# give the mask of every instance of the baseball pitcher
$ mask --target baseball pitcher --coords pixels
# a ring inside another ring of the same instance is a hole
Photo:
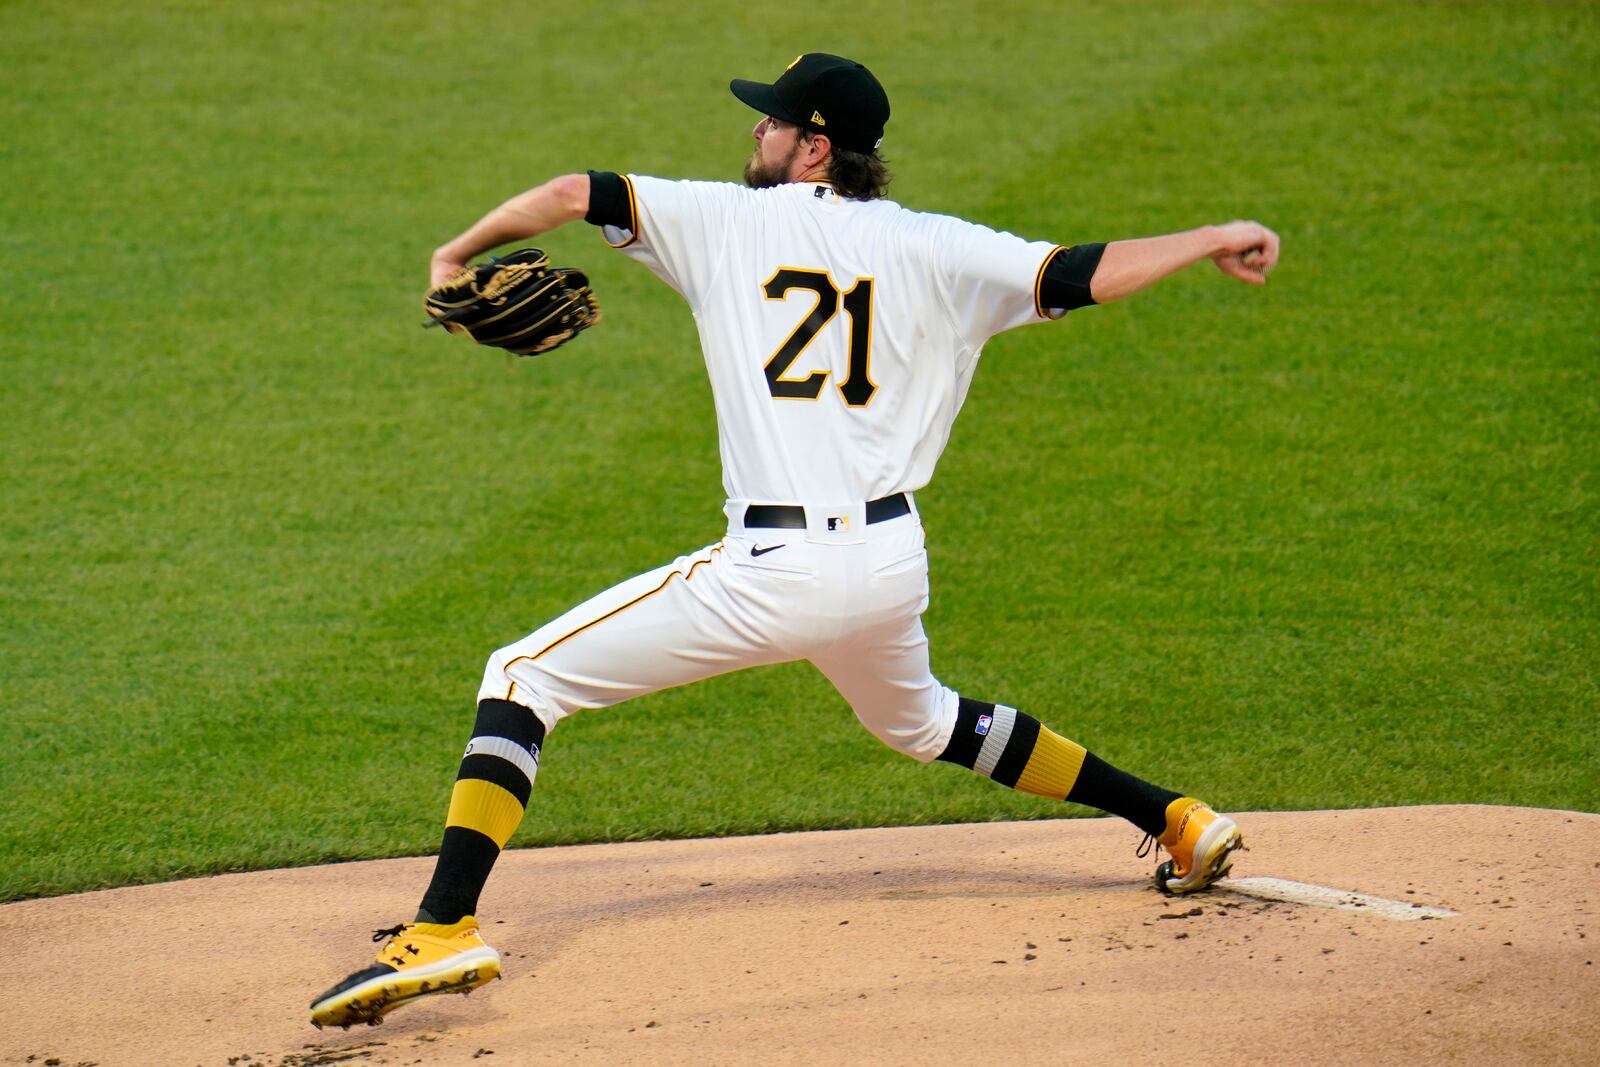
[[[933,676],[921,617],[928,602],[927,560],[915,493],[930,481],[987,341],[999,332],[1123,298],[1203,259],[1247,284],[1264,284],[1279,255],[1279,237],[1259,223],[1239,221],[1158,237],[1061,247],[946,216],[915,212],[884,198],[890,175],[878,151],[890,113],[886,92],[865,66],[834,55],[799,56],[772,84],[734,79],[731,92],[760,114],[743,185],[595,171],[556,178],[509,200],[433,253],[431,283],[460,286],[473,256],[581,219],[599,228],[606,242],[659,276],[685,299],[696,322],[716,405],[728,532],[719,541],[608,589],[490,656],[478,696],[477,717],[454,785],[437,865],[414,921],[380,931],[377,959],[312,1002],[315,1025],[373,1022],[417,996],[469,990],[500,975],[499,956],[482,940],[475,915],[482,886],[525,812],[547,735],[567,716],[741,668],[804,659],[823,671],[873,736],[914,760],[952,762],[1016,790],[1091,806],[1128,819],[1169,855],[1154,876],[1167,893],[1194,893],[1226,873],[1243,839],[1234,821],[1194,799],[1119,770],[1021,709],[955,691]]]

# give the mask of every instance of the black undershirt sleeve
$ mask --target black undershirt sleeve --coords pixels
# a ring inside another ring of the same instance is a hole
[[[613,226],[630,231],[634,229],[631,202],[626,182],[618,173],[590,171],[588,173],[591,182],[589,208],[584,221],[597,226]]]
[[[1047,263],[1039,283],[1039,304],[1042,309],[1070,310],[1096,304],[1090,293],[1090,283],[1105,250],[1105,243],[1090,243],[1057,250]]]

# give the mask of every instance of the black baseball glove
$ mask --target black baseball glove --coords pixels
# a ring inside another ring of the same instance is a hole
[[[462,267],[426,295],[423,307],[432,318],[425,326],[443,325],[449,332],[467,335],[480,344],[501,348],[520,356],[538,355],[560,346],[600,320],[600,310],[584,273],[573,269],[552,267],[545,252],[529,247],[479,265]]]

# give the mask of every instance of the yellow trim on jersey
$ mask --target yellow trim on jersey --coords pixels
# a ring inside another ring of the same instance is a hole
[[[618,174],[626,187],[629,201],[630,225],[628,229],[629,237],[621,243],[613,243],[608,240],[605,242],[611,247],[617,249],[625,248],[638,241],[640,236],[639,229],[639,222],[634,185],[630,177],[624,174]]]
[[[524,808],[514,795],[497,784],[479,779],[458,779],[453,789],[446,825],[474,830],[490,838],[499,848],[503,848],[519,824],[524,814]]]
[[[1033,299],[1036,312],[1040,318],[1051,319],[1056,317],[1049,314],[1042,304],[1041,297],[1041,289],[1043,277],[1046,268],[1055,255],[1063,250],[1063,246],[1058,245],[1045,256],[1038,267],[1033,288]]]

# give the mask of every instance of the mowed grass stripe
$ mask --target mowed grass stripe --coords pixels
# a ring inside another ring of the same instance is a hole
[[[144,524],[155,523],[178,502],[168,495],[180,491],[188,505],[172,517],[183,524],[164,539],[176,544],[167,561],[150,559],[150,526],[145,524],[142,550],[123,547],[131,532],[113,521],[103,535],[111,546],[77,545],[75,551],[95,564],[78,601],[106,602],[131,591],[142,609],[187,610],[241,635],[235,642],[213,630],[208,646],[163,641],[164,652],[147,672],[129,664],[116,645],[121,637],[143,661],[151,658],[146,634],[107,625],[100,657],[119,663],[121,745],[82,756],[57,779],[87,793],[77,806],[99,817],[63,826],[57,852],[72,853],[78,834],[91,852],[101,841],[114,841],[118,851],[132,855],[163,848],[165,855],[157,873],[181,873],[195,869],[215,835],[236,834],[255,857],[242,862],[285,862],[314,853],[307,844],[315,835],[316,817],[285,825],[287,859],[264,835],[258,801],[260,783],[284,772],[284,737],[301,750],[292,760],[327,758],[338,762],[337,785],[320,793],[321,804],[335,812],[343,833],[353,837],[366,832],[348,814],[351,767],[347,740],[352,732],[379,740],[388,735],[421,745],[432,740],[417,719],[444,724],[434,730],[454,745],[459,697],[405,688],[396,695],[394,680],[428,674],[413,667],[417,656],[432,653],[435,672],[444,661],[429,613],[459,600],[464,608],[479,602],[510,606],[511,594],[542,576],[577,575],[566,590],[535,606],[545,616],[616,576],[649,563],[637,561],[607,567],[606,545],[592,543],[595,531],[618,527],[614,508],[599,507],[607,521],[596,524],[582,506],[541,504],[548,499],[565,501],[580,495],[565,487],[520,483],[529,502],[510,501],[509,511],[553,514],[553,530],[540,530],[535,519],[528,532],[530,543],[563,547],[541,552],[532,576],[501,568],[487,582],[470,579],[486,569],[471,547],[423,571],[412,592],[398,594],[371,616],[349,616],[347,607],[330,598],[316,623],[308,626],[305,604],[273,595],[276,576],[292,571],[303,578],[313,565],[325,569],[356,553],[370,559],[370,541],[376,517],[370,509],[356,514],[328,515],[322,498],[312,493],[297,507],[299,482],[338,483],[342,473],[316,464],[316,457],[339,453],[343,443],[335,437],[351,421],[371,420],[375,413],[358,411],[375,386],[370,373],[384,374],[378,393],[405,385],[390,368],[373,368],[371,356],[360,351],[364,328],[381,337],[392,332],[395,308],[384,306],[381,322],[370,310],[319,329],[311,352],[305,352],[306,325],[283,313],[298,310],[310,319],[325,317],[296,287],[317,286],[330,261],[348,260],[354,250],[330,241],[321,257],[304,260],[308,273],[268,278],[264,272],[291,259],[321,232],[316,228],[332,216],[335,196],[341,207],[364,206],[336,184],[341,178],[364,190],[331,151],[336,137],[355,136],[376,143],[371,129],[359,129],[347,111],[309,128],[301,117],[321,87],[317,75],[284,88],[290,99],[277,101],[267,92],[274,68],[255,63],[227,70],[196,40],[188,68],[169,69],[166,83],[152,87],[156,108],[148,97],[139,114],[152,124],[171,127],[161,135],[130,138],[148,151],[158,149],[172,156],[165,164],[190,175],[212,202],[240,201],[242,216],[213,231],[216,219],[187,218],[194,231],[170,228],[193,191],[168,186],[154,158],[122,154],[132,165],[102,170],[108,159],[98,159],[78,178],[87,185],[113,175],[131,199],[147,198],[149,230],[140,251],[158,253],[183,273],[162,279],[167,284],[227,285],[271,299],[273,292],[295,303],[269,320],[263,312],[229,310],[242,321],[228,323],[222,308],[205,306],[195,295],[161,315],[142,319],[131,313],[121,327],[121,349],[109,354],[113,361],[140,362],[138,380],[159,405],[120,437],[102,421],[84,439],[58,443],[68,458],[82,460],[85,453],[114,465],[104,473],[118,485],[120,495],[104,502],[109,517],[137,513]],[[405,440],[407,417],[427,419],[430,414],[417,390],[403,396],[410,410],[390,413],[362,435],[377,449],[398,451],[378,463],[371,450],[342,451],[350,464],[371,464],[387,474],[379,483],[358,485],[355,503],[409,493],[409,471],[423,465]],[[257,258],[224,264],[215,251],[230,226],[257,227],[264,218],[286,232],[283,240],[263,248]],[[302,418],[284,419],[279,427],[250,424],[252,412],[279,421],[308,373],[324,380],[330,371],[338,376],[342,395],[318,397]],[[623,521],[637,543],[666,533],[647,517],[672,513],[661,499],[633,497]],[[393,789],[403,800],[412,788],[407,778],[397,778],[375,747],[364,788],[382,802]],[[240,783],[240,792],[199,812],[184,801],[194,776],[211,781]],[[249,381],[233,381],[214,367],[247,352],[228,350],[235,346],[273,351],[276,358],[272,367],[251,368]],[[210,544],[202,556],[191,539],[240,523],[257,531],[233,550]],[[289,160],[293,140],[308,153],[307,165],[288,177],[275,171],[270,190],[251,174],[250,164],[269,167]],[[160,470],[163,455],[176,460],[183,476],[170,481],[170,469],[150,490],[160,494],[157,511],[142,506],[140,479]],[[214,405],[229,411],[229,426],[246,444],[232,454],[216,454]],[[448,675],[470,684],[485,647],[481,640],[455,661]],[[107,93],[143,68],[137,60],[122,59],[135,65],[132,71],[109,65],[117,74],[98,83],[96,108],[108,104]],[[62,736],[43,730],[33,738],[39,757],[62,755]],[[431,847],[436,830],[430,812],[409,816],[422,830],[410,849]],[[813,685],[799,704],[808,710],[817,703],[840,704],[830,690]],[[85,620],[66,604],[58,625],[81,636]],[[74,721],[100,712],[95,706],[62,708],[52,719]],[[144,804],[117,797],[117,789],[128,780],[139,780]],[[630,462],[615,463],[623,485],[646,474]],[[727,111],[718,85],[716,94],[695,103],[702,110]],[[591,440],[577,459],[588,470],[603,443]],[[193,855],[172,845],[187,829],[200,848]],[[121,57],[149,54],[136,31]],[[716,153],[720,172],[730,173],[737,163],[724,148]],[[674,319],[682,317],[675,300],[657,301],[655,319],[661,321],[661,304]],[[240,685],[240,678],[253,678],[262,665],[269,670],[267,685]],[[391,238],[367,252],[382,259],[396,253]],[[241,154],[245,168],[212,166],[224,156]],[[266,39],[288,41],[284,26],[267,26]],[[408,553],[396,562],[408,571],[425,562]],[[306,469],[285,462],[284,448],[307,460]],[[256,492],[240,498],[236,482],[259,483]],[[293,640],[295,630],[316,634],[311,647]],[[566,459],[557,441],[546,457],[556,464]],[[515,608],[504,613],[521,616],[512,633],[533,624]],[[241,27],[212,23],[209,27],[236,36]],[[710,450],[705,447],[699,473],[710,473]],[[41,688],[53,681],[48,664],[40,669]],[[660,380],[660,368],[645,364],[643,376]],[[297,667],[285,659],[304,649],[305,662]],[[196,821],[213,824],[209,833],[193,833]],[[108,257],[94,262],[103,273],[116,261]],[[442,699],[454,712],[429,713]],[[673,472],[658,469],[647,473],[650,482]],[[153,350],[165,360],[153,368],[147,361]],[[251,100],[244,114],[226,105]],[[43,634],[33,647],[50,648],[53,642]],[[396,541],[415,531],[396,529],[389,534]],[[706,766],[725,762],[717,752],[710,753]],[[448,747],[440,747],[437,762],[448,764]],[[129,586],[130,574],[140,571],[147,577]],[[128,876],[121,868],[106,877],[116,881]],[[428,376],[428,388],[440,386],[438,373]],[[143,598],[151,592],[163,598],[157,606]],[[198,323],[173,314],[174,309],[199,318]],[[644,550],[655,556],[663,551],[657,542]],[[506,516],[507,503],[496,503],[495,514]],[[234,467],[208,476],[208,466]],[[116,35],[123,39],[138,27],[125,27]],[[209,571],[194,568],[198,561],[212,562]],[[283,356],[289,356],[290,374],[283,374]],[[106,125],[97,132],[114,136],[115,128]],[[348,263],[352,272],[372,260]],[[216,503],[196,510],[197,499]],[[207,33],[204,44],[216,46],[216,38]],[[409,641],[424,648],[394,648]],[[362,593],[361,606],[367,609],[371,597]],[[272,514],[287,503],[289,515]],[[727,709],[711,708],[709,715],[726,714]],[[319,437],[307,444],[308,427]],[[718,825],[729,825],[728,817],[716,816]],[[505,533],[500,531],[486,535],[491,542]],[[569,546],[575,530],[583,539]],[[332,171],[309,161],[334,164]],[[371,278],[353,281],[371,288]]]
[[[1004,671],[993,654],[1032,628],[1070,635],[1029,679],[1035,701],[1078,705],[1091,744],[1097,721],[1120,743],[1132,719],[1139,766],[1172,747],[1162,736],[1202,737],[1217,784],[1249,782],[1243,804],[1289,795],[1313,807],[1334,780],[1364,781],[1363,802],[1384,803],[1462,792],[1460,798],[1564,796],[1593,755],[1594,670],[1593,495],[1583,455],[1594,447],[1592,305],[1574,291],[1593,287],[1538,253],[1569,238],[1571,219],[1531,207],[1559,196],[1574,167],[1592,166],[1554,101],[1594,96],[1573,80],[1594,41],[1555,39],[1570,14],[1548,14],[1539,36],[1503,11],[1472,13],[1477,38],[1454,22],[1397,33],[1391,8],[1359,18],[1294,9],[1253,43],[1279,62],[1203,93],[1170,92],[1156,103],[1168,120],[1150,131],[1119,121],[1128,155],[1107,160],[1104,179],[1138,191],[1157,151],[1190,162],[1199,176],[1164,199],[1125,198],[1131,233],[1246,211],[1254,200],[1285,233],[1289,258],[1266,294],[1226,288],[1199,272],[1114,313],[1083,314],[1059,351],[1031,345],[1015,360],[991,360],[968,405],[997,419],[996,437],[1028,442],[1004,467],[958,434],[940,484],[977,495],[953,497],[955,522],[994,531],[1012,479],[1031,473],[1045,503],[1016,524],[1049,565],[1025,573],[1007,569],[1005,537],[946,557],[962,575],[929,627],[997,602],[1023,605],[1025,620],[996,628],[967,658],[976,670]],[[1328,735],[1362,739],[1310,767],[1299,735],[1308,707],[1321,707]],[[1532,744],[1547,755],[1461,776],[1460,750]],[[1479,113],[1485,85],[1501,100],[1520,137],[1496,142]],[[1005,390],[1010,386],[1065,413],[1043,436]],[[1308,122],[1309,102],[1338,101],[1339,126]],[[1337,35],[1350,67],[1326,62],[1326,45]],[[1101,664],[1106,632],[1116,633],[1119,655]],[[933,523],[945,497],[926,496]],[[1518,234],[1519,252],[1506,255],[1506,233]]]
[[[839,21],[837,50],[872,57],[896,94],[898,193],[906,202],[1068,240],[1148,231],[1251,211],[1285,228],[1292,256],[1267,294],[1196,275],[1129,303],[998,340],[925,507],[931,519],[936,669],[961,688],[1021,703],[1115,759],[1238,807],[1478,798],[1592,807],[1594,511],[1580,457],[1592,453],[1593,271],[1539,269],[1593,230],[1593,26],[1557,11],[1232,6],[1077,11],[1042,28],[1023,4],[982,13],[941,5],[909,36],[871,5]],[[7,503],[1,736],[23,755],[0,774],[20,813],[0,845],[12,874],[0,897],[222,869],[432,849],[484,654],[603,585],[716,537],[716,443],[692,332],[677,297],[580,230],[549,245],[594,273],[611,319],[561,359],[508,368],[414,329],[421,256],[487,205],[545,173],[596,165],[723,178],[748,143],[725,77],[757,76],[813,29],[800,12],[714,23],[702,41],[635,53],[628,70],[574,53],[540,76],[506,77],[527,49],[510,34],[469,69],[456,61],[464,14],[291,12],[253,37],[224,13],[219,39],[198,19],[168,57],[152,51],[163,22],[115,26],[89,10],[74,32],[105,75],[41,76],[34,130],[54,112],[115,117],[60,153],[0,161],[37,198],[10,232],[30,316],[2,308],[14,416],[0,421]],[[864,734],[814,671],[789,666],[716,680],[565,725],[552,743],[531,817],[516,842],[1043,814],[1061,809],[893,757]],[[121,55],[159,55],[161,78],[120,104]],[[335,110],[336,40],[366,33]],[[595,158],[594,101],[615,99],[620,117]],[[115,225],[86,233],[77,204],[113,202]],[[603,15],[610,37],[649,28],[633,8]],[[500,109],[440,107],[439,85]],[[281,74],[289,49],[316,69],[298,82]],[[527,114],[528,137],[505,138],[505,113]],[[87,328],[75,295],[84,291],[101,312]],[[38,261],[41,246],[97,253]]]

